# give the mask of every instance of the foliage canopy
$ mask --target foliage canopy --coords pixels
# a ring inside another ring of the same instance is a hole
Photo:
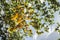
[[[54,23],[54,12],[59,11],[60,10],[60,6],[59,2],[58,2],[55,0],[45,0],[42,4],[40,0],[0,0],[0,22],[1,20],[0,25],[0,37],[1,35],[3,40],[23,40],[25,36],[32,36],[33,34],[32,30],[33,31],[32,29],[31,31],[30,26],[32,26],[36,31],[36,32],[38,35],[43,33],[46,32],[50,32],[48,31],[49,29],[49,25],[55,24]],[[58,27],[55,28],[55,32],[56,31],[60,32],[59,26],[60,26],[59,22],[58,24],[57,22],[58,26]],[[3,30],[2,31],[2,29],[3,29]],[[43,29],[43,30],[42,31],[42,29]],[[2,36],[2,35],[3,35],[4,36]]]

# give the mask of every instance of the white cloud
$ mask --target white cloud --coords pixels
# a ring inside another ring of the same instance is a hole
[[[1,15],[4,15],[4,12],[2,8],[1,13]]]
[[[36,32],[33,36],[33,40],[37,40],[38,34]]]
[[[44,0],[40,0],[42,4],[44,1]]]

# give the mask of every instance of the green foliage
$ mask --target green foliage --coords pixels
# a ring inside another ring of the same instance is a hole
[[[4,15],[2,15],[0,14],[0,21],[2,21],[2,23],[0,22],[0,35],[4,35],[4,37],[3,38],[5,38],[5,39],[2,40],[23,40],[23,39],[25,36],[32,36],[33,34],[31,29],[29,29],[29,27],[30,25],[35,28],[34,28],[37,34],[39,35],[40,34],[44,33],[44,31],[46,32],[50,32],[48,31],[49,30],[49,27],[47,26],[54,24],[54,12],[60,10],[59,8],[60,8],[60,4],[56,0],[46,0],[42,4],[40,0],[25,0],[25,1],[24,0],[11,0],[11,4],[8,3],[6,3],[6,0],[0,0],[0,13],[1,13],[1,10],[3,10],[4,11]],[[60,32],[60,30],[58,29],[59,28],[60,24],[58,24],[58,27],[56,27],[55,31],[57,31]],[[31,21],[28,24],[26,23],[26,20],[28,20]],[[46,1],[48,2],[48,6],[50,6],[50,7],[48,7],[46,6]],[[1,30],[1,28],[4,28],[5,30]],[[41,31],[40,32],[38,30],[42,30],[43,29],[44,31]],[[6,27],[7,24],[9,25],[9,27]],[[5,24],[5,27],[3,27],[3,24]],[[41,22],[43,20],[44,23]],[[11,32],[11,28],[12,28],[12,32]],[[27,11],[24,13],[24,11]],[[49,25],[46,25],[46,23]],[[8,33],[8,35],[5,34]],[[24,10],[26,8],[26,10]],[[22,19],[23,21],[21,21]],[[26,25],[28,25],[27,27]],[[5,31],[6,33],[4,33]],[[6,39],[6,38],[8,38],[8,39]],[[22,27],[22,28],[19,27]],[[29,7],[29,6],[31,6]],[[35,11],[35,10],[37,10]],[[13,19],[11,20],[11,19]],[[17,30],[15,31],[15,30]],[[23,31],[21,32],[21,31]],[[23,35],[21,36],[21,35]],[[21,22],[20,21],[21,21]],[[20,23],[19,22],[20,22]],[[18,24],[19,23],[19,24]],[[46,25],[46,26],[45,26]],[[43,28],[44,28],[44,29]],[[21,29],[22,29],[22,30]],[[21,31],[20,31],[21,30]],[[11,32],[11,33],[10,32]],[[8,37],[7,37],[8,36]]]

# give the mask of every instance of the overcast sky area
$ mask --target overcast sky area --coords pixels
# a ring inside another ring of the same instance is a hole
[[[54,14],[54,20],[55,24],[53,24],[49,30],[49,33],[45,32],[44,34],[38,35],[36,34],[34,28],[31,27],[32,30],[34,30],[33,33],[34,33],[33,37],[26,37],[26,39],[24,40],[58,40],[60,38],[60,34],[57,32],[53,32],[55,27],[58,25],[56,23],[58,22],[60,25],[60,14],[59,16],[60,9],[58,12],[57,10]],[[41,0],[41,2],[42,4],[44,0]],[[60,0],[58,0],[56,1],[60,3]],[[46,1],[46,6],[48,6],[47,2]]]
[[[45,32],[44,34],[38,35],[36,34],[34,29],[34,28],[31,27],[32,31],[33,29],[34,31],[33,30],[34,34],[33,37],[26,37],[26,40],[58,40],[60,38],[60,34],[57,32],[53,32],[55,27],[57,26],[57,24],[53,24],[51,27],[53,28],[49,30],[50,32],[49,33]],[[54,16],[56,17],[54,19],[55,23],[58,22],[60,23],[60,17],[59,12],[55,12]]]

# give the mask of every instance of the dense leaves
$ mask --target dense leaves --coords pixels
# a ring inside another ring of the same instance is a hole
[[[4,0],[4,1],[3,0],[0,0],[0,21],[2,21],[0,22],[0,37],[2,35],[4,36],[2,38],[5,38],[3,40],[24,40],[24,38],[25,36],[32,36],[33,34],[32,30],[30,28],[31,25],[35,30],[38,35],[44,33],[44,32],[49,32],[48,30],[49,30],[49,27],[50,25],[54,24],[54,12],[60,10],[59,8],[60,8],[60,4],[56,0],[46,0],[42,4],[40,0],[25,0],[25,1],[24,0],[11,0],[9,1],[9,0]],[[60,32],[60,29],[58,29],[59,28],[59,26],[58,27],[56,27],[55,31],[57,31]],[[31,21],[27,23],[26,21]],[[48,5],[46,5],[46,1]],[[4,28],[4,30],[1,29]],[[6,1],[8,1],[6,2]],[[2,12],[2,11],[4,11]],[[2,15],[2,14],[4,14]],[[9,25],[7,26],[7,25]],[[6,34],[8,34],[6,35]],[[10,3],[9,2],[10,2]],[[49,6],[49,7],[48,6]],[[4,12],[4,13],[3,13]],[[2,23],[1,22],[2,22]],[[43,29],[43,30],[42,30]]]

